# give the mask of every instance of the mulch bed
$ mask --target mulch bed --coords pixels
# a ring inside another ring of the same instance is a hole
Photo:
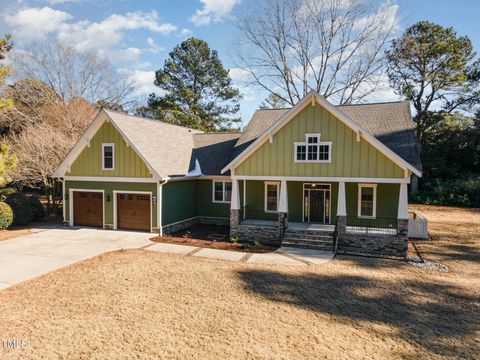
[[[267,253],[276,250],[278,247],[263,245],[257,246],[254,244],[249,243],[231,242],[229,238],[229,226],[210,225],[198,224],[183,230],[167,235],[154,237],[149,240],[162,243],[170,243],[182,245],[186,245],[205,248],[209,248],[234,251],[240,251],[254,253]]]

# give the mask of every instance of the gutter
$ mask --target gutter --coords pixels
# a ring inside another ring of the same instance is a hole
[[[163,236],[162,217],[162,207],[163,189],[163,185],[167,184],[170,179],[166,178],[163,182],[159,180],[157,191],[157,223],[159,231],[159,236]]]

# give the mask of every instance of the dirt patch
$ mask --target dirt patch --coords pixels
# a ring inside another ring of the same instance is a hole
[[[151,241],[165,243],[169,243],[199,247],[235,251],[240,251],[254,253],[267,253],[275,251],[278,247],[263,245],[258,243],[254,244],[249,243],[233,242],[229,241],[229,226],[224,226],[198,224],[178,232],[163,236],[157,236],[150,239]]]

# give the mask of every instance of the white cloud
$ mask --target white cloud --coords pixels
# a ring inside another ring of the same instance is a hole
[[[176,26],[169,23],[160,23],[156,12],[153,11],[149,13],[135,12],[122,15],[113,14],[101,22],[93,23],[83,21],[72,24],[64,24],[60,27],[58,35],[59,40],[74,43],[77,49],[82,51],[86,50],[101,49],[107,49],[120,43],[123,37],[124,31],[131,30],[146,29],[164,35],[168,34],[176,30]]]
[[[209,25],[211,21],[218,22],[225,18],[229,16],[234,6],[240,3],[240,0],[199,0],[203,5],[203,9],[197,9],[194,15],[191,16],[190,21],[197,26]]]
[[[21,10],[14,15],[6,15],[4,19],[6,23],[14,28],[14,35],[19,38],[33,40],[37,40],[45,36],[50,33],[54,32],[68,20],[72,19],[72,16],[68,13],[48,7],[41,8],[30,8]]]
[[[133,95],[139,97],[148,95],[152,93],[160,93],[160,89],[153,84],[155,77],[155,71],[135,70],[123,70],[124,73],[129,74],[127,79],[132,85],[135,90]]]
[[[158,45],[152,37],[148,37],[147,39],[147,43],[149,46],[149,48],[145,49],[149,52],[154,53],[158,53],[163,51],[166,49],[163,47]]]
[[[186,38],[190,37],[194,34],[193,33],[190,29],[185,28],[181,28],[183,29],[180,32],[179,37]]]
[[[240,68],[233,68],[229,69],[229,74],[233,81],[234,80],[244,80],[248,78],[250,74],[247,70]]]
[[[60,41],[75,45],[76,49],[81,51],[98,50],[106,54],[112,48],[120,44],[126,31],[145,29],[162,35],[166,35],[176,30],[176,26],[170,23],[164,23],[160,22],[158,14],[154,11],[148,13],[140,12],[130,12],[123,15],[114,14],[99,22],[91,22],[87,20],[75,22],[69,22],[73,17],[68,13],[47,7],[41,8],[30,8],[21,10],[14,15],[8,15],[4,17],[7,24],[13,28],[13,37],[31,42],[43,37],[48,34],[54,33]],[[135,55],[131,48],[125,50],[125,54]]]

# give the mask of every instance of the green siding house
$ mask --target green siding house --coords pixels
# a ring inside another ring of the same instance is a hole
[[[405,256],[407,247],[408,213],[408,186],[413,176],[421,177],[421,165],[408,102],[399,102],[341,106],[334,106],[313,91],[293,107],[288,109],[257,110],[242,133],[208,133],[102,109],[53,175],[63,181],[64,221],[71,226],[96,226],[108,229],[140,230],[167,234],[197,223],[225,224],[230,226],[231,237],[249,241],[255,240],[285,246],[314,247],[342,252]]]

